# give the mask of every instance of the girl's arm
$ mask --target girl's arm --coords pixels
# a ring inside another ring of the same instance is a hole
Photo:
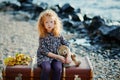
[[[64,62],[66,61],[64,57],[56,54],[54,54],[50,52],[49,52],[47,56],[52,58],[60,60],[62,63],[66,63]]]
[[[60,37],[62,45],[65,45],[69,47],[69,42],[66,41],[63,36]]]
[[[44,38],[39,38],[39,47],[37,51],[37,54],[41,54],[47,56],[49,52],[49,49],[48,51],[46,44],[45,46],[45,42]]]

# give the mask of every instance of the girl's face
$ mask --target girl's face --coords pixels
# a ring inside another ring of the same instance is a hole
[[[46,17],[44,21],[44,26],[47,31],[48,32],[52,32],[52,31],[54,28],[54,19],[50,17]]]

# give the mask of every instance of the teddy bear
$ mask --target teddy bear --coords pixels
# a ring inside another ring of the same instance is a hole
[[[71,53],[70,49],[66,46],[64,45],[62,45],[58,47],[58,54],[65,57],[66,58],[71,58],[75,66],[78,67],[81,63],[81,61],[77,60],[76,55],[72,53]],[[64,64],[64,67],[69,67],[70,65],[71,64],[66,64],[68,63]]]

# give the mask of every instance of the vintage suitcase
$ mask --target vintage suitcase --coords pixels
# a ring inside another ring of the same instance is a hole
[[[7,66],[3,71],[3,80],[40,80],[40,74],[41,68],[37,67],[32,68],[26,65],[18,65],[14,66]],[[74,66],[67,68],[63,68],[63,73],[61,79],[62,80],[76,80],[75,79],[75,77],[76,76],[78,76],[78,79],[76,79],[77,80],[92,80],[93,76],[93,69],[91,64],[88,58],[89,57],[79,57],[79,58],[81,62],[80,66],[78,67],[74,67]]]
[[[30,67],[26,65],[17,65],[15,66],[8,66],[3,70],[3,74],[2,77],[3,75],[3,80],[40,80],[40,74],[41,68],[37,67],[36,67],[33,69]]]
[[[80,66],[78,67],[70,66],[72,67],[67,68],[63,68],[63,73],[62,80],[93,80],[93,68],[88,57],[79,57],[79,59],[81,62]]]

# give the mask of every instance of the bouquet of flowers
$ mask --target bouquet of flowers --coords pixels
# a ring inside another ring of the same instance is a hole
[[[30,56],[23,53],[16,53],[16,55],[14,56],[10,56],[5,58],[4,60],[4,64],[7,66],[21,65],[29,65],[29,64],[32,60],[32,58]]]

